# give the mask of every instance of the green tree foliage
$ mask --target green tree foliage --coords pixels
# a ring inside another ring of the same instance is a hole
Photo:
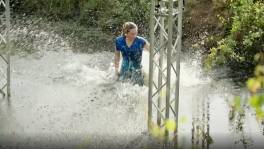
[[[231,21],[228,33],[223,39],[219,41],[216,47],[211,48],[210,53],[205,60],[205,64],[207,68],[212,68],[216,66],[226,65],[237,71],[246,71],[248,73],[244,75],[252,75],[254,71],[255,66],[260,62],[258,58],[263,57],[264,45],[264,2],[261,0],[230,0],[230,7],[232,15],[231,17],[226,19],[222,18],[224,22],[228,22],[227,20]]]
[[[14,8],[17,12],[30,13],[48,17],[59,20],[74,20],[78,21],[82,25],[93,27],[98,27],[106,31],[117,31],[120,26],[126,21],[132,21],[138,24],[140,28],[144,27],[143,25],[147,26],[149,18],[149,8],[150,2],[146,0],[135,0],[131,1],[123,0],[20,0]]]

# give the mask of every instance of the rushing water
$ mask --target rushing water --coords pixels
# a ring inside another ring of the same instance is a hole
[[[32,147],[40,143],[46,148],[51,148],[59,144],[62,146],[71,148],[94,147],[100,148],[104,145],[110,144],[115,146],[115,148],[145,148],[145,144],[147,137],[147,103],[148,87],[134,86],[128,83],[121,83],[114,80],[113,58],[114,54],[110,52],[97,52],[93,54],[77,53],[73,53],[69,43],[57,34],[52,33],[39,29],[33,29],[29,26],[17,26],[12,31],[12,39],[18,43],[20,38],[34,37],[31,41],[31,47],[36,51],[30,54],[19,51],[11,57],[12,64],[11,95],[11,103],[4,99],[0,99],[0,147],[8,146],[17,147]],[[186,56],[182,58],[181,67],[180,96],[179,113],[180,117],[179,130],[180,147],[185,148],[190,148],[192,144],[200,145],[202,140],[196,139],[200,137],[203,129],[206,132],[209,127],[209,134],[213,141],[209,148],[215,148],[221,146],[228,148],[259,148],[264,147],[262,140],[264,139],[261,128],[257,123],[251,111],[247,109],[244,116],[238,116],[238,120],[230,121],[229,118],[230,114],[229,101],[236,95],[240,95],[241,91],[245,93],[245,89],[238,89],[227,80],[221,80],[217,81],[203,74],[199,59],[191,59],[192,56]],[[143,61],[143,68],[146,74],[148,73],[148,54],[144,52]],[[22,47],[26,42],[19,43]]]

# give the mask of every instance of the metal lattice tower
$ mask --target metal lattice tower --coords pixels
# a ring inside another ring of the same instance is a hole
[[[180,54],[182,46],[182,40],[181,42],[182,34],[182,22],[183,4],[183,0],[151,0],[152,7],[151,5],[150,34],[150,49],[149,72],[149,83],[148,106],[148,127],[150,132],[153,125],[157,125],[161,128],[164,128],[166,120],[175,120],[176,126],[176,130],[172,133],[167,130],[165,132],[165,137],[167,141],[171,135],[177,143],[178,110],[179,100],[179,92],[180,70]],[[159,55],[157,59],[157,55]]]
[[[1,56],[0,61],[1,65],[0,70],[0,92],[4,97],[7,95],[8,100],[10,96],[10,45],[9,41],[10,23],[10,4],[9,0],[0,0],[0,58]]]

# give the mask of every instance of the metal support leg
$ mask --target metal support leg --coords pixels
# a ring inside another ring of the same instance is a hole
[[[183,4],[182,0],[151,0],[150,27],[150,47],[149,70],[149,84],[148,105],[148,125],[150,130],[150,126],[155,125],[159,126],[162,130],[165,126],[165,140],[170,140],[170,136],[176,136],[175,139],[177,143],[177,135],[179,99],[180,68],[180,58],[182,31],[182,10]],[[176,128],[172,133],[166,127],[166,120],[173,120],[176,124]],[[158,54],[159,59],[153,58]]]
[[[7,95],[8,101],[11,95],[10,90],[11,79],[10,74],[11,69],[9,68],[11,67],[10,62],[10,53],[11,55],[10,48],[10,41],[9,37],[10,31],[10,1],[8,0],[0,0],[0,6],[3,10],[2,14],[0,14],[0,24],[3,29],[5,29],[0,32],[0,44],[3,45],[4,49],[0,49],[1,51],[0,56],[2,60],[2,62],[6,64],[6,72],[7,73],[3,74],[7,76],[0,78],[1,80],[1,82],[5,82],[1,88],[0,87],[0,91],[4,96]],[[6,88],[6,93],[5,91]],[[1,69],[3,69],[2,67]]]

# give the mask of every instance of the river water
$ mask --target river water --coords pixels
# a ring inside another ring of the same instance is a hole
[[[39,29],[33,29],[29,26],[15,26],[12,31],[12,39],[17,42],[22,39],[31,37],[31,46],[35,52],[27,53],[17,49],[13,49],[16,53],[11,58],[11,98],[9,103],[5,98],[0,99],[0,147],[29,148],[41,144],[42,148],[54,148],[57,144],[61,147],[78,148],[102,148],[111,145],[115,148],[145,148],[147,138],[147,100],[148,90],[147,86],[134,86],[128,83],[115,82],[114,77],[113,60],[114,52],[99,51],[92,54],[75,53],[66,39],[54,33]],[[227,79],[216,80],[204,74],[200,66],[199,54],[193,56],[187,55],[182,58],[181,67],[179,116],[179,145],[183,148],[190,148],[192,144],[192,127],[208,125],[203,121],[208,121],[209,131],[213,141],[209,148],[216,148],[220,146],[227,148],[263,148],[263,129],[256,121],[252,111],[247,109],[241,123],[243,129],[236,129],[239,122],[229,120],[230,112],[229,101],[236,95],[246,96],[245,89],[238,88]],[[143,71],[148,74],[148,53],[143,54]],[[20,45],[26,44],[25,40],[21,41]],[[207,115],[201,118],[203,114]]]

